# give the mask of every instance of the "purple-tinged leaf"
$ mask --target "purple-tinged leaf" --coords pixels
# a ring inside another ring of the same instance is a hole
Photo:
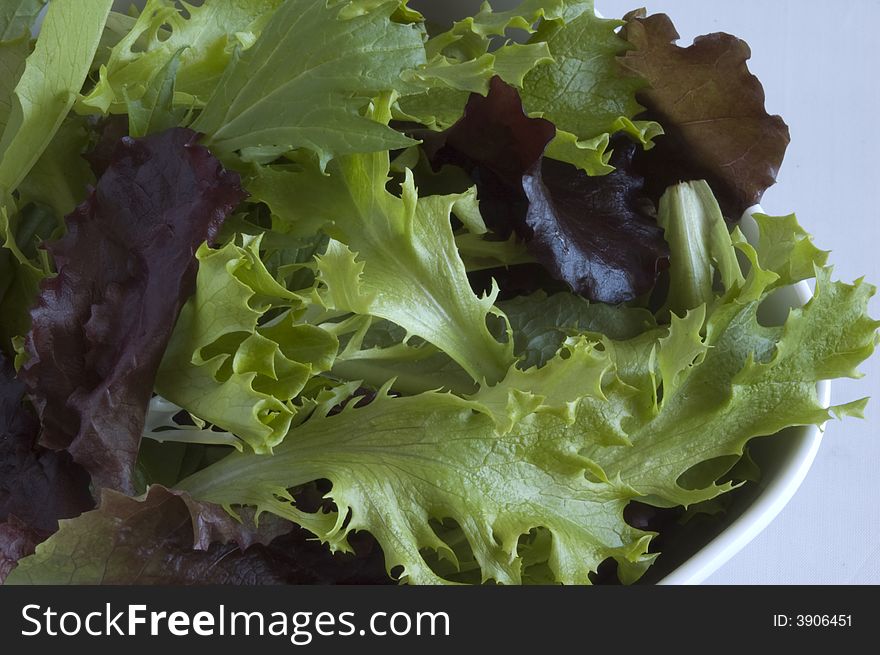
[[[611,162],[616,171],[604,176],[592,177],[571,165],[550,159],[545,160],[522,180],[530,204],[525,221],[530,232],[526,239],[529,251],[558,279],[566,281],[573,291],[591,300],[615,304],[635,299],[653,288],[661,270],[668,265],[668,248],[661,229],[650,214],[651,205],[642,195],[643,179],[632,173],[632,159],[639,145],[619,137],[613,145],[614,151]]]
[[[645,17],[644,9],[628,14],[624,35],[633,47],[621,60],[625,68],[643,77],[651,85],[639,93],[637,98],[648,110],[645,118],[660,122],[666,133],[656,139],[656,146],[639,157],[636,163],[647,179],[652,197],[656,202],[668,187],[680,182],[704,179],[709,183],[727,218],[738,220],[746,209],[760,201],[766,189],[774,184],[790,140],[788,128],[780,116],[770,116],[765,109],[765,96],[761,82],[749,71],[746,63],[752,54],[746,42],[728,34],[716,33],[698,37],[691,46],[683,48],[675,44],[679,36],[668,16],[661,14]]]
[[[39,423],[24,402],[24,385],[16,379],[12,367],[0,353],[0,583],[19,558],[33,553],[34,546],[58,529],[58,519],[74,517],[93,507],[88,474],[71,460],[69,453],[48,450],[37,445]]]
[[[554,125],[545,119],[528,117],[525,113],[518,91],[495,76],[491,81],[488,96],[472,94],[467,104],[463,117],[449,129],[439,134],[419,133],[418,137],[424,137],[426,153],[436,171],[444,165],[456,165],[466,170],[473,178],[477,186],[481,212],[487,226],[506,239],[513,231],[520,232],[528,203],[522,188],[522,178],[542,156],[547,146],[557,133]]]
[[[267,545],[259,544],[243,549],[234,543],[202,543],[199,537],[201,514],[194,515],[192,501],[184,494],[154,484],[142,498],[135,499],[105,489],[99,508],[62,524],[60,530],[32,557],[23,560],[7,581],[12,584],[128,584],[151,585],[235,584],[239,585],[346,582],[387,582],[381,551],[362,548],[360,556],[332,556],[326,546],[307,537],[305,531],[286,524],[290,529]],[[199,503],[209,513],[224,512],[220,507]]]
[[[91,475],[95,486],[133,492],[132,471],[158,366],[180,310],[193,291],[197,267],[195,251],[203,242],[212,240],[231,211],[245,197],[237,174],[226,171],[207,149],[197,144],[197,133],[181,127],[139,139],[121,138],[107,167],[90,197],[67,218],[67,235],[47,246],[59,275],[42,283],[40,297],[32,312],[32,328],[25,339],[29,359],[21,372],[42,421],[41,444],[54,449],[67,449]]]

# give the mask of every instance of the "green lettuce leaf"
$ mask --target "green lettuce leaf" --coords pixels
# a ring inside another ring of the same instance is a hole
[[[180,64],[180,54],[186,51],[182,49],[173,55],[166,65],[152,78],[140,98],[131,100],[125,90],[129,127],[129,136],[138,137],[157,132],[179,125],[185,117],[186,112],[184,108],[174,106],[174,97],[177,75]]]
[[[622,130],[645,145],[663,131],[656,123],[629,120],[643,110],[636,100],[636,93],[646,84],[640,77],[626,73],[616,59],[627,51],[629,45],[615,33],[624,22],[597,18],[590,2],[588,11],[584,11],[568,22],[554,20],[542,22],[531,41],[547,43],[554,65],[537,67],[527,75],[522,86],[523,104],[530,115],[543,117],[556,124],[558,135],[548,148],[547,156],[575,165],[593,175],[609,173],[607,146],[611,134]]]
[[[95,178],[87,161],[83,156],[89,145],[89,127],[86,119],[71,114],[64,120],[40,157],[18,187],[19,205],[24,207],[29,201],[50,207],[56,216],[58,227],[63,224],[62,218],[74,210],[87,196],[88,187],[95,184]]]
[[[432,37],[426,44],[429,62],[413,76],[428,88],[425,92],[401,97],[396,108],[396,118],[418,122],[434,129],[447,129],[462,116],[470,92],[487,93],[489,80],[495,75],[522,91],[523,102],[531,116],[543,116],[557,125],[558,133],[547,149],[548,156],[574,165],[593,175],[610,173],[608,145],[611,134],[622,131],[647,146],[663,131],[656,122],[630,120],[642,110],[634,95],[645,84],[638,76],[626,74],[615,59],[627,50],[627,44],[614,33],[621,22],[596,18],[592,0],[555,0],[551,2],[526,0],[514,9],[495,13],[486,2],[477,14],[457,22],[448,30]],[[505,43],[499,47],[492,41],[498,37],[510,37],[516,30],[533,35],[527,44]]]
[[[395,400],[383,394],[365,407],[328,417],[316,416],[304,424],[265,461],[232,456],[184,481],[181,486],[196,496],[228,505],[247,498],[259,508],[291,519],[313,531],[335,550],[348,550],[347,533],[365,529],[375,536],[385,552],[387,570],[402,566],[401,579],[413,583],[444,583],[428,564],[420,551],[433,550],[454,561],[454,551],[434,532],[429,519],[451,518],[460,525],[482,570],[482,579],[515,584],[521,580],[521,565],[516,550],[521,535],[538,526],[545,526],[554,537],[549,563],[558,582],[589,583],[589,573],[609,556],[637,568],[653,558],[645,553],[649,537],[625,524],[622,517],[623,507],[636,493],[622,482],[592,482],[583,474],[590,463],[576,453],[582,445],[580,434],[562,419],[550,413],[533,414],[523,419],[511,433],[498,434],[495,420],[474,403],[449,394],[429,393]],[[330,495],[339,513],[309,515],[288,504],[287,487],[319,478],[329,478],[334,485]]]
[[[433,129],[442,130],[448,128],[461,118],[470,92],[487,94],[491,77],[497,76],[509,84],[521,88],[527,74],[537,67],[551,65],[553,61],[548,44],[541,42],[523,44],[507,41],[499,46],[496,41],[499,36],[509,39],[519,33],[533,34],[537,23],[550,20],[569,21],[583,13],[593,11],[592,0],[525,0],[512,10],[495,12],[488,3],[484,3],[476,14],[456,22],[446,31],[432,36],[426,43],[428,62],[411,76],[426,89],[400,99],[396,108],[396,118],[418,122]]]
[[[0,42],[17,41],[24,35],[29,39],[31,28],[47,0],[8,0],[0,6]]]
[[[471,376],[445,353],[422,339],[408,338],[404,329],[388,321],[377,320],[368,315],[355,315],[337,323],[325,323],[320,326],[337,336],[344,345],[337,356],[331,374],[344,380],[360,380],[363,385],[377,390],[392,381],[395,393],[413,394],[440,389],[449,390],[459,394],[473,393],[477,387]]]
[[[40,283],[51,271],[45,252],[37,250],[37,245],[52,234],[57,226],[57,220],[49,211],[30,204],[21,213],[10,212],[4,207],[0,207],[0,317],[0,350],[12,355],[12,339],[25,334],[31,326],[29,310],[37,298]]]
[[[34,50],[27,59],[24,70],[15,87],[9,116],[0,139],[0,199],[15,190],[42,154],[70,109],[86,78],[113,0],[96,0],[83,5],[78,3],[52,2],[47,12]]]
[[[195,293],[182,310],[157,376],[156,389],[164,398],[242,439],[256,452],[269,453],[286,435],[297,409],[292,403],[312,377],[331,368],[338,346],[337,338],[318,327],[297,321],[293,312],[288,311],[270,323],[262,322],[269,309],[302,308],[303,299],[282,286],[269,274],[260,258],[260,238],[245,236],[240,245],[233,241],[217,251],[204,245],[196,254],[200,265]]]
[[[867,317],[867,303],[876,290],[862,281],[852,285],[831,281],[829,269],[818,270],[815,296],[804,308],[792,310],[784,327],[763,327],[757,321],[758,308],[767,295],[762,292],[753,299],[732,301],[715,309],[706,321],[702,346],[689,318],[672,325],[690,333],[666,342],[678,344],[667,357],[677,362],[668,368],[674,375],[670,389],[664,392],[660,412],[652,420],[630,434],[633,448],[612,447],[601,452],[589,451],[609,476],[619,475],[647,496],[649,502],[663,506],[689,505],[709,499],[733,488],[730,483],[716,484],[712,474],[697,487],[691,479],[686,489],[678,480],[700,462],[728,456],[740,456],[747,441],[753,437],[773,435],[789,426],[821,424],[834,416],[858,415],[865,400],[830,408],[823,407],[817,394],[817,381],[842,377],[857,377],[856,365],[873,354],[879,322]]]
[[[527,296],[521,296],[499,303],[499,307],[509,319],[514,341],[515,354],[519,357],[519,366],[526,369],[535,366],[541,367],[555,355],[565,340],[569,337],[587,333],[617,341],[629,340],[650,331],[657,326],[652,314],[644,309],[593,303],[571,293],[558,293],[548,297],[543,291]]]
[[[85,113],[127,113],[129,103],[142,99],[157,82],[172,61],[179,58],[176,85],[178,103],[188,105],[203,105],[213,92],[237,48],[246,49],[252,45],[282,0],[214,0],[203,4],[187,5],[185,15],[172,0],[149,0],[133,25],[125,25],[124,34],[113,46],[106,61],[100,64],[98,82],[86,95],[78,100],[77,109]]]
[[[680,315],[687,311],[713,301],[715,295],[714,280],[716,269],[726,290],[744,282],[728,228],[714,195],[705,180],[691,183],[683,183],[668,189],[659,202],[658,222],[665,232],[664,236],[670,247],[670,280],[666,308],[670,311]]]
[[[544,368],[512,369],[505,380],[468,398],[433,392],[398,399],[381,392],[370,404],[330,416],[322,410],[294,429],[270,459],[236,453],[181,483],[194,497],[229,506],[245,502],[303,525],[334,549],[346,550],[349,531],[368,530],[382,546],[389,571],[400,566],[402,580],[417,583],[449,582],[424,554],[433,550],[456,570],[463,537],[479,568],[478,579],[510,583],[523,581],[524,565],[544,560],[550,581],[586,583],[601,561],[614,557],[623,582],[635,581],[655,557],[646,552],[652,534],[633,529],[623,519],[623,509],[632,498],[659,506],[692,505],[733,489],[730,479],[720,482],[710,463],[725,457],[724,471],[741,455],[749,438],[775,434],[787,426],[823,423],[833,415],[858,415],[864,400],[824,409],[817,396],[816,381],[857,374],[855,366],[873,352],[880,323],[867,317],[867,303],[875,290],[868,284],[831,282],[829,270],[818,270],[816,297],[780,327],[762,327],[755,316],[777,275],[759,268],[755,251],[737,243],[753,265],[746,279],[707,315],[702,307],[652,337],[658,364],[620,342],[611,347],[583,337],[568,340]],[[339,511],[313,514],[295,507],[286,488],[325,477],[334,485],[328,495]],[[536,529],[551,536],[545,547],[518,548],[522,540]],[[633,386],[628,369],[636,367],[652,385]],[[450,531],[437,526],[446,519],[458,527]],[[655,412],[643,412],[646,403],[655,405]]]
[[[780,277],[774,284],[778,286],[790,285],[814,276],[816,267],[823,267],[827,261],[829,252],[818,249],[812,242],[812,238],[798,222],[794,214],[778,217],[757,213],[752,216],[758,227],[758,236],[755,246],[761,268],[773,271]]]
[[[400,75],[425,63],[425,52],[420,28],[390,20],[399,3],[383,3],[371,11],[346,19],[340,17],[340,7],[310,0],[289,0],[279,8],[254,45],[233,61],[193,127],[207,135],[210,148],[222,156],[241,150],[245,156],[267,160],[300,147],[316,152],[323,168],[330,159],[341,154],[387,150],[412,145],[412,141],[387,126],[360,115],[370,99],[382,93],[407,89]]]
[[[12,110],[12,106],[14,90],[24,70],[26,59],[30,51],[30,37],[28,33],[15,39],[0,41],[0,136],[4,131]]]
[[[411,173],[407,173],[400,198],[385,189],[389,174],[388,153],[367,155],[351,155],[332,162],[324,176],[315,164],[299,172],[289,172],[270,198],[262,196],[261,184],[251,186],[255,199],[269,201],[272,212],[294,227],[302,221],[323,223],[332,238],[325,252],[316,259],[321,300],[329,310],[375,316],[391,321],[442,350],[478,381],[498,382],[513,361],[510,343],[500,343],[485,325],[498,291],[480,299],[471,291],[463,262],[457,252],[449,213],[472,215],[477,212],[474,190],[459,195],[418,197]]]

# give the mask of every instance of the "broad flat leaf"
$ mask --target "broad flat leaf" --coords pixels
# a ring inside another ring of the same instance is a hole
[[[162,361],[155,387],[162,396],[244,440],[257,452],[269,453],[286,435],[295,412],[291,402],[313,376],[331,368],[338,346],[336,338],[318,327],[297,322],[291,313],[270,327],[258,327],[258,323],[270,308],[302,307],[302,298],[289,291],[272,278],[260,259],[260,238],[245,236],[241,245],[231,242],[218,251],[202,246],[196,254],[200,265],[195,294],[184,307]]]
[[[141,139],[124,139],[117,145],[112,163],[99,180],[93,194],[67,218],[67,235],[47,245],[59,275],[43,282],[39,299],[32,311],[32,328],[26,337],[27,362],[21,373],[40,415],[43,430],[40,442],[53,449],[65,448],[89,471],[96,486],[128,490],[132,489],[132,470],[156,373],[179,311],[194,288],[197,266],[194,254],[201,243],[214,237],[225,218],[243,197],[237,175],[225,171],[205,148],[195,144],[196,133],[180,128]]]
[[[591,7],[568,22],[546,21],[540,25],[530,42],[546,42],[554,61],[554,65],[537,67],[527,75],[522,86],[523,104],[530,115],[544,117],[555,124],[559,133],[548,151],[548,155],[574,165],[592,175],[600,175],[610,172],[606,150],[609,144],[609,135],[622,130],[643,143],[647,143],[661,131],[655,123],[633,123],[630,119],[643,110],[636,100],[636,92],[646,84],[639,76],[626,73],[616,59],[627,51],[628,44],[614,31],[622,25],[621,21],[598,18]]]
[[[667,264],[668,248],[642,194],[644,180],[632,171],[632,161],[638,145],[623,139],[615,147],[612,161],[616,171],[605,176],[593,177],[569,164],[546,158],[522,179],[529,202],[525,223],[528,231],[526,240],[529,251],[557,279],[565,281],[573,291],[591,300],[614,304],[628,301],[651,291],[661,271]]]
[[[87,196],[89,187],[94,185],[95,179],[86,160],[83,156],[87,148],[89,136],[87,123],[82,117],[70,116],[61,125],[41,156],[21,183],[18,190],[20,207],[29,202],[36,202],[52,208],[60,226],[62,217],[73,211]]]
[[[172,0],[148,0],[133,25],[124,26],[121,38],[114,44],[106,60],[101,62],[98,81],[94,88],[78,100],[77,109],[86,112],[127,113],[127,104],[141,99],[163,76],[162,72],[178,56],[179,66],[176,82],[179,103],[185,105],[203,105],[211,95],[232,58],[235,48],[246,49],[252,45],[282,0],[213,0],[203,4],[186,4],[186,15]]]
[[[13,40],[5,41],[0,41],[0,135],[2,135],[12,111],[14,90],[24,70],[26,58],[30,52],[30,35],[24,35]]]
[[[747,208],[759,202],[765,190],[774,183],[789,141],[789,130],[780,117],[766,114],[764,91],[758,79],[749,72],[746,63],[752,53],[745,42],[730,35],[719,33],[699,37],[686,49],[675,44],[679,36],[669,18],[663,14],[646,17],[642,11],[629,14],[624,37],[635,47],[620,60],[626,68],[642,76],[650,86],[641,90],[638,97],[648,110],[648,117],[661,123],[666,135],[656,140],[656,147],[644,155],[642,164],[653,197],[658,198],[667,187],[682,181],[705,179],[712,188],[727,219],[738,220]]]
[[[48,0],[7,0],[0,7],[0,42],[4,42],[16,40],[25,35],[29,38],[31,29],[39,13]]]
[[[0,352],[0,584],[19,558],[33,553],[33,547],[57,529],[59,519],[73,517],[93,507],[88,474],[73,462],[68,453],[51,451],[37,446],[40,424],[24,402],[25,386],[16,379],[10,362]]]
[[[411,145],[411,141],[388,127],[360,115],[372,97],[407,86],[399,79],[403,71],[414,69],[426,61],[421,33],[416,27],[390,21],[396,3],[385,3],[366,13],[346,20],[338,17],[339,8],[310,0],[289,0],[279,8],[254,45],[233,62],[193,127],[208,136],[208,142],[220,155],[250,149],[255,157],[273,159],[279,154],[299,148],[306,148],[318,154],[322,167],[334,156],[357,152],[373,152]]]
[[[454,561],[454,553],[429,524],[429,519],[453,518],[460,525],[482,569],[482,578],[515,584],[522,578],[516,548],[520,535],[544,525],[554,535],[550,566],[558,582],[589,583],[589,572],[610,555],[636,567],[652,557],[645,554],[648,536],[626,525],[622,518],[623,508],[635,492],[622,483],[590,481],[583,472],[590,463],[577,455],[582,436],[562,419],[551,413],[534,414],[521,420],[513,431],[499,435],[494,419],[477,404],[451,395],[429,393],[405,398],[380,397],[364,407],[325,418],[316,417],[298,427],[270,458],[255,462],[252,458],[232,456],[181,483],[196,497],[229,504],[246,497],[260,508],[298,522],[321,523],[308,527],[334,549],[348,550],[347,535],[351,530],[369,530],[383,548],[387,569],[403,566],[401,579],[411,583],[440,583],[444,581],[430,567],[420,551],[435,550]],[[305,515],[286,501],[289,486],[319,478],[328,478],[334,486],[328,495],[339,509],[339,514]]]
[[[85,80],[113,0],[96,0],[85,4],[70,2],[52,2],[47,12],[33,53],[28,57],[24,71],[16,84],[9,116],[0,140],[0,196],[13,192],[41,155],[70,109]]]

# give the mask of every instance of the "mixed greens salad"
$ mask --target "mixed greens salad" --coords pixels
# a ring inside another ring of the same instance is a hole
[[[199,5],[149,0],[142,12],[117,13],[111,0],[50,0],[36,39],[34,25],[46,0],[8,0],[0,6],[0,556],[0,579],[10,583],[576,583],[638,580],[659,556],[652,517],[671,511],[678,521],[724,509],[718,499],[759,475],[747,451],[750,439],[863,411],[865,399],[826,409],[817,396],[817,381],[854,376],[877,342],[878,323],[865,314],[873,286],[833,281],[826,259],[794,217],[749,212],[775,178],[790,138],[784,121],[765,112],[762,86],[746,67],[749,46],[728,34],[710,34],[683,48],[669,17],[636,11],[617,21],[597,17],[591,0],[526,0],[512,11],[495,11],[486,3],[453,25],[431,25],[404,0],[207,0]],[[763,319],[762,305],[781,288],[815,278],[814,298],[777,326]]]

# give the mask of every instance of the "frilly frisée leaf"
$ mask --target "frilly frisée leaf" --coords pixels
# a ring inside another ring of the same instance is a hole
[[[194,289],[197,265],[194,253],[203,241],[213,239],[227,215],[245,197],[236,174],[225,171],[209,151],[195,143],[196,133],[181,127],[141,139],[122,139],[92,195],[67,218],[68,234],[47,246],[59,275],[42,283],[40,297],[32,312],[32,328],[25,341],[29,359],[21,372],[42,421],[41,443],[54,449],[66,449],[89,471],[96,486],[132,491],[131,475],[158,366],[181,307]]]
[[[203,245],[196,254],[200,265],[195,294],[184,307],[162,361],[156,383],[156,390],[168,400],[185,407],[201,418],[227,430],[244,440],[257,452],[267,453],[285,437],[296,409],[289,402],[298,395],[311,377],[331,368],[339,344],[336,337],[316,326],[296,321],[294,309],[300,311],[303,299],[285,288],[271,277],[260,258],[260,237],[244,236],[240,245],[233,240],[218,251]],[[258,323],[270,309],[290,310],[272,325],[258,327]]]
[[[385,553],[387,570],[403,566],[402,580],[413,583],[444,583],[419,552],[429,548],[454,561],[453,550],[433,531],[428,519],[453,518],[460,524],[481,567],[483,579],[516,584],[522,579],[517,547],[519,536],[538,526],[548,527],[554,538],[549,564],[559,582],[589,583],[589,573],[608,557],[616,557],[625,567],[644,567],[653,557],[645,554],[648,536],[626,525],[622,517],[623,507],[636,493],[622,482],[593,482],[584,475],[590,463],[576,454],[582,443],[578,430],[553,414],[533,414],[521,420],[509,434],[498,434],[495,420],[478,405],[450,394],[428,393],[406,398],[391,398],[383,393],[365,407],[347,410],[335,416],[316,417],[297,428],[270,459],[232,456],[184,481],[181,486],[195,497],[229,505],[247,497],[261,511],[269,511],[302,524],[335,549],[348,550],[347,534],[357,529],[373,533]],[[340,512],[331,514],[305,514],[285,501],[288,486],[327,477],[334,485],[330,495]]]

